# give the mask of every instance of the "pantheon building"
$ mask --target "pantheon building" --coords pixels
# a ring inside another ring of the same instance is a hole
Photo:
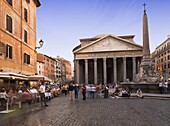
[[[121,82],[130,81],[134,81],[135,77],[138,72],[139,65],[142,59],[142,52],[143,48],[142,46],[135,43],[133,39],[134,39],[134,35],[122,36],[118,36],[107,34],[103,34],[90,38],[86,38],[80,39],[80,44],[73,49],[74,59],[74,79],[75,83],[79,83],[80,84],[84,83],[89,84],[103,84]]]

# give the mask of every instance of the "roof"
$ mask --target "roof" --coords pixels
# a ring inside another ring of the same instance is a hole
[[[42,6],[41,5],[41,4],[39,0],[34,0],[35,4],[36,2],[36,7]]]
[[[134,36],[135,35],[123,36],[117,36],[109,34],[100,34],[92,38],[97,38],[99,39],[95,40],[88,44],[82,47],[81,46],[81,45],[78,46],[73,49],[73,53],[74,53],[87,47],[92,45],[97,42],[102,40],[108,37],[112,37],[125,42],[139,47],[142,48],[144,48],[142,46],[135,43],[133,43],[128,40],[124,39],[125,37],[129,38],[129,37],[133,38]],[[86,38],[89,39],[91,38]]]
[[[72,51],[73,51],[73,52],[78,49],[81,48],[81,45],[76,46]]]
[[[168,42],[168,41],[170,38],[169,36],[167,39],[158,46],[155,48],[157,49],[161,47],[161,46],[167,42]]]

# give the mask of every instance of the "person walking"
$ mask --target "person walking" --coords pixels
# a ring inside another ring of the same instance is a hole
[[[8,101],[8,96],[6,92],[5,88],[2,88],[0,91],[0,98],[1,106],[5,108],[6,104]]]
[[[86,100],[86,85],[84,84],[82,88],[82,90],[83,100]]]
[[[40,93],[41,101],[41,106],[49,106],[46,104],[46,99],[45,95],[46,87],[43,81],[39,89]],[[44,102],[44,105],[43,104]]]
[[[168,81],[166,79],[163,86],[164,90],[164,94],[167,94],[168,92]]]
[[[79,88],[78,84],[75,84],[74,89],[75,100],[78,100],[78,94]]]
[[[72,102],[73,100],[73,93],[74,87],[72,83],[69,85],[69,92],[71,100]]]
[[[105,85],[104,90],[104,98],[108,98],[108,91],[109,89],[107,85]]]
[[[160,80],[159,85],[160,94],[163,94],[163,82],[161,81]]]

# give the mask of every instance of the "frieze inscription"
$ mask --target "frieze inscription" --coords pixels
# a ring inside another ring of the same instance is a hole
[[[76,55],[76,59],[82,59],[97,58],[106,58],[121,57],[135,57],[142,56],[142,53],[140,52],[120,52],[122,53],[116,52],[118,53],[102,53],[94,54],[96,53],[90,54],[78,54]]]

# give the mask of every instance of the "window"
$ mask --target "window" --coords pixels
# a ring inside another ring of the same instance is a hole
[[[168,68],[170,68],[170,62],[168,62]]]
[[[25,7],[24,9],[24,18],[27,23],[28,19],[27,21],[28,18],[27,9]]]
[[[30,55],[29,55],[25,53],[24,54],[24,63],[29,64],[30,64]]]
[[[28,43],[27,42],[27,32],[28,31],[24,30],[24,42]]]
[[[12,59],[12,47],[8,45],[6,45],[6,57]]]
[[[170,60],[170,55],[168,55],[168,60]]]
[[[12,0],[7,0],[8,4],[12,6]]]
[[[166,69],[166,64],[164,64],[164,69]]]
[[[27,3],[30,3],[30,0],[26,0]]]
[[[11,17],[7,15],[6,18],[6,30],[8,30],[11,34],[12,32],[12,18]]]

